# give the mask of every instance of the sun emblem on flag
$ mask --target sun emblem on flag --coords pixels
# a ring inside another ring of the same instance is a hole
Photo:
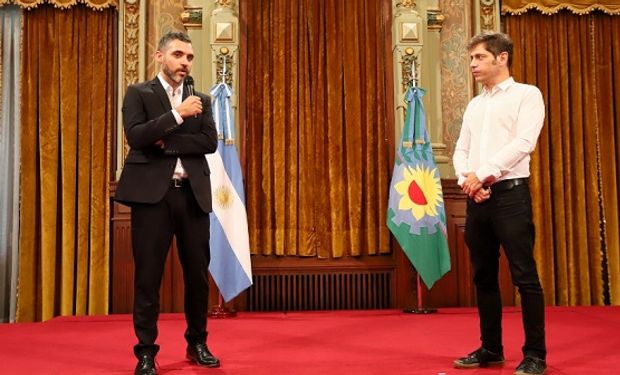
[[[403,180],[395,184],[394,187],[401,197],[398,206],[399,210],[410,210],[417,221],[426,215],[434,217],[438,215],[438,208],[443,201],[440,182],[437,172],[437,168],[432,169],[422,165],[403,169]]]
[[[216,204],[220,207],[225,209],[231,206],[232,200],[232,194],[228,186],[224,185],[220,185],[215,191],[214,197],[215,199]]]

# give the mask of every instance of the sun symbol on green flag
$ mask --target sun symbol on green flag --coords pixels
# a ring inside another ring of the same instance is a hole
[[[402,196],[397,207],[401,210],[410,210],[417,221],[426,215],[434,217],[438,215],[438,208],[443,200],[440,182],[437,176],[437,168],[431,169],[423,165],[418,165],[413,168],[403,168],[403,180],[395,184],[394,189]]]

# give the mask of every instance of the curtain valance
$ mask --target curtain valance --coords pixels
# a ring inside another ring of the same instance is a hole
[[[534,1],[522,0],[503,0],[501,10],[503,15],[510,14],[517,15],[522,14],[531,9],[537,10],[544,14],[554,14],[563,9],[567,9],[576,14],[587,14],[593,11],[598,10],[608,14],[620,15],[620,0],[538,0]]]
[[[110,7],[117,8],[119,0],[0,0],[0,6],[11,4],[15,4],[26,9],[32,9],[44,3],[51,4],[58,8],[67,9],[79,4],[84,4],[90,8],[97,10],[105,9]]]

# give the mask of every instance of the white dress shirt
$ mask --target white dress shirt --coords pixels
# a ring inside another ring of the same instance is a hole
[[[453,157],[453,162],[459,186],[463,183],[468,173],[474,172],[479,180],[487,186],[500,180],[529,177],[530,154],[535,148],[544,121],[545,111],[542,95],[537,87],[516,82],[510,77],[494,87],[491,91],[485,89],[469,103],[464,114],[462,126]]]
[[[176,110],[175,108],[182,103],[183,83],[175,90],[164,80],[161,71],[158,75],[158,79],[159,79],[164,89],[168,95],[172,109],[172,112],[179,126],[184,120]],[[187,178],[187,174],[181,162],[180,158],[177,158],[175,169],[172,178],[176,179],[180,179]]]

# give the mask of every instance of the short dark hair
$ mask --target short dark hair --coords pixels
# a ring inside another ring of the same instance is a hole
[[[507,52],[508,56],[507,64],[510,68],[512,61],[513,47],[513,43],[511,39],[507,34],[499,32],[483,32],[473,37],[468,44],[468,50],[470,51],[480,44],[484,44],[485,49],[492,53],[494,57],[496,57],[503,52]]]
[[[158,49],[159,51],[163,51],[170,42],[174,40],[178,40],[187,43],[191,43],[191,40],[188,35],[182,32],[172,31],[170,31],[163,35],[160,39],[158,45]]]

